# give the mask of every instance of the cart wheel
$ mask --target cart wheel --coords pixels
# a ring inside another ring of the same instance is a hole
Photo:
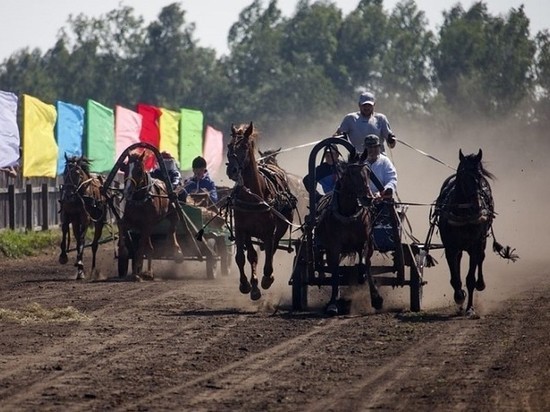
[[[300,244],[297,249],[298,251],[297,256],[295,256],[293,262],[292,285],[292,310],[306,310],[308,302],[307,296],[308,292],[307,274],[307,270],[303,254],[301,246]]]
[[[226,241],[224,236],[216,238],[216,251],[220,258],[220,263],[219,261],[221,276],[227,276],[230,274],[231,266],[231,245],[226,245]]]
[[[419,312],[421,308],[423,289],[423,271],[426,259],[425,255],[422,251],[414,256],[414,261],[410,267],[410,307],[411,311],[415,312]]]
[[[206,275],[207,279],[215,279],[217,275],[217,269],[218,263],[216,259],[216,256],[207,256],[206,259]],[[215,251],[216,251],[216,243],[215,239],[207,239],[204,241],[206,241],[209,247]]]

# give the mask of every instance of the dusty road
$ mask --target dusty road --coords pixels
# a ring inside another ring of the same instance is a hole
[[[101,280],[74,281],[74,267],[58,265],[55,253],[18,261],[2,261],[0,272],[0,409],[4,411],[60,410],[94,410],[293,411],[416,410],[546,410],[550,404],[550,333],[549,328],[550,282],[548,266],[542,263],[508,265],[495,261],[499,273],[488,277],[488,290],[479,295],[480,320],[471,320],[455,315],[446,279],[435,279],[425,287],[426,309],[418,315],[407,311],[408,302],[399,300],[400,290],[382,289],[388,301],[388,309],[381,313],[366,312],[337,318],[325,318],[317,308],[305,313],[292,313],[288,308],[289,292],[287,267],[278,266],[279,278],[270,292],[254,305],[238,293],[236,274],[208,282],[198,264],[186,264],[175,277],[172,264],[157,265],[156,276],[164,274],[164,279],[138,283],[116,280],[112,250],[105,248],[101,254]],[[32,309],[38,320],[23,315]],[[53,313],[58,318],[46,320]]]

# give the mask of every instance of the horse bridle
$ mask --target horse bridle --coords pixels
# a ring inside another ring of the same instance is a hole
[[[78,163],[74,162],[67,163],[65,174],[64,172],[63,195],[63,200],[71,200],[77,197],[82,198],[83,194],[79,192],[84,186],[88,184],[92,181],[92,177],[88,175],[82,167]],[[77,174],[79,177],[78,182],[74,182],[72,173],[68,173],[70,165],[75,169]],[[69,199],[67,199],[66,192],[66,188],[71,188],[69,195]],[[87,178],[81,181],[83,175],[87,176]],[[69,183],[64,183],[68,176]]]

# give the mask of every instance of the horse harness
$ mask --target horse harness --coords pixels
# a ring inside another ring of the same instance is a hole
[[[74,166],[78,169],[79,179],[84,175],[87,177],[82,181],[74,182],[71,174],[68,175],[69,183],[63,183],[60,188],[61,196],[60,203],[77,204],[81,204],[84,210],[91,220],[95,221],[99,220],[103,217],[105,212],[104,203],[94,196],[86,194],[86,191],[94,179],[94,176],[89,175],[80,165],[76,164]],[[101,186],[104,182],[102,176],[96,176]]]

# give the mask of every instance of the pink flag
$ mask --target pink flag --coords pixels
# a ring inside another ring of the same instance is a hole
[[[116,158],[117,160],[125,149],[132,144],[140,142],[140,135],[142,127],[143,116],[142,115],[131,110],[118,105],[115,106],[115,131],[116,153]]]
[[[218,174],[223,162],[223,136],[222,132],[217,130],[212,127],[207,125],[205,134],[203,151],[204,157],[207,163],[207,170],[209,171],[209,175],[213,178]]]

